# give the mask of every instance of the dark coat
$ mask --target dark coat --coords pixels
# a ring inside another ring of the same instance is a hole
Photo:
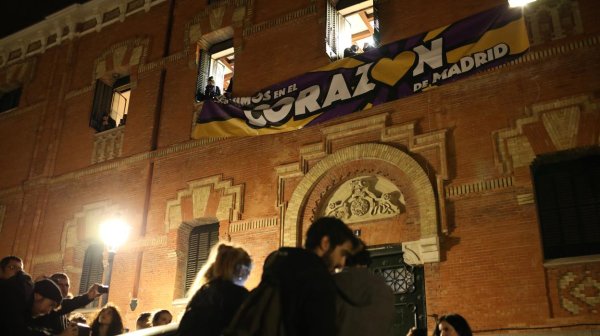
[[[269,262],[273,255],[268,258],[262,276],[276,276],[280,279],[282,307],[287,336],[330,336],[335,335],[335,319],[336,289],[332,278],[323,260],[314,253],[304,249],[296,248],[281,248],[276,253],[276,257],[281,261],[274,263]],[[269,269],[269,264],[273,265],[278,269]]]
[[[184,336],[192,335],[195,336],[219,336],[223,330],[229,323],[240,306],[248,294],[248,289],[234,284],[230,281],[216,279],[206,284],[194,294],[186,309],[186,311],[180,323],[177,335]]]
[[[0,331],[2,335],[21,336],[29,336],[48,335],[41,329],[33,326],[32,307],[34,296],[33,291],[34,285],[29,275],[23,272],[18,272],[16,275],[8,279],[0,280],[0,297],[2,301],[0,305]]]
[[[33,320],[33,325],[42,328],[49,330],[56,334],[60,333],[69,325],[68,314],[77,309],[85,307],[88,304],[92,302],[87,294],[87,293],[70,299],[64,298],[59,309],[51,312],[50,314],[42,316]]]
[[[351,336],[388,335],[392,326],[393,320],[395,314],[394,305],[394,296],[391,289],[380,276],[373,274],[366,268],[359,268],[354,267],[347,268],[333,276],[339,291],[338,304],[337,313],[338,335]]]

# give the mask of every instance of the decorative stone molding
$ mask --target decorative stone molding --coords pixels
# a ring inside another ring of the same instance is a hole
[[[224,41],[233,37],[233,29],[231,26],[227,27],[223,26],[224,19],[230,15],[232,26],[241,27],[244,21],[249,19],[252,15],[252,10],[250,9],[253,5],[253,0],[231,0],[227,1],[217,1],[207,6],[197,14],[185,25],[184,46],[184,53],[189,54],[195,52],[195,48],[189,48],[198,44],[201,48],[207,49],[213,44]]]
[[[585,95],[578,96],[568,97],[548,102],[544,102],[535,104],[525,110],[525,116],[517,119],[514,126],[493,132],[492,136],[494,145],[495,163],[501,173],[510,174],[517,168],[529,166],[535,157],[535,153],[528,137],[523,131],[525,125],[537,123],[545,129],[548,135],[548,142],[552,143],[557,150],[563,150],[573,148],[579,145],[592,145],[590,144],[576,144],[580,121],[581,113],[597,110],[599,106],[591,100],[591,96]]]
[[[374,220],[384,218],[393,217],[401,213],[405,212],[405,203],[404,196],[400,190],[389,180],[380,176],[363,176],[346,181],[340,185],[332,194],[328,201],[325,202],[326,208],[320,210],[322,216],[329,216],[338,218],[342,220],[347,224]]]
[[[92,154],[91,163],[94,164],[113,159],[121,156],[124,136],[125,127],[121,126],[102,132],[94,134],[94,146]]]
[[[300,146],[300,156],[298,162],[282,165],[275,168],[278,179],[277,203],[281,225],[281,245],[294,246],[299,243],[298,229],[300,212],[306,195],[324,174],[326,170],[354,159],[363,159],[376,158],[372,155],[383,155],[377,158],[406,170],[415,183],[424,182],[415,188],[424,186],[426,190],[418,204],[428,209],[426,217],[421,217],[421,234],[423,238],[437,234],[437,220],[431,218],[436,216],[436,204],[432,187],[425,172],[414,159],[404,152],[390,146],[371,144],[359,144],[332,154],[335,143],[364,133],[373,134],[372,142],[382,142],[400,146],[415,154],[425,153],[437,155],[435,167],[436,191],[440,196],[444,194],[443,185],[448,176],[446,149],[446,130],[439,130],[419,135],[415,134],[415,122],[397,125],[388,126],[389,112],[383,107],[373,107],[382,111],[380,114],[322,128],[323,141]],[[290,199],[286,199],[286,180],[298,178],[303,177]],[[439,213],[441,231],[446,233],[445,203],[441,201],[437,203]],[[373,152],[363,151],[364,146],[375,146]],[[398,157],[406,158],[406,163],[398,163]],[[320,166],[324,160],[327,160],[324,166]]]
[[[419,216],[421,227],[421,237],[425,238],[437,236],[438,229],[436,203],[433,188],[426,173],[414,159],[399,149],[387,145],[367,143],[343,148],[319,161],[302,179],[294,191],[289,201],[285,216],[285,220],[282,226],[284,246],[297,246],[299,239],[298,230],[300,214],[308,196],[314,185],[332,168],[341,164],[359,160],[371,159],[384,161],[397,167],[407,175],[418,192],[416,196],[416,201],[419,205]]]
[[[16,63],[12,64],[0,70],[0,91],[6,92],[19,87],[30,82],[34,75],[37,63],[36,59],[32,58]]]
[[[16,62],[21,59],[44,52],[48,48],[59,45],[64,41],[74,39],[93,32],[99,32],[103,28],[117,22],[123,22],[127,17],[143,10],[147,11],[153,7],[167,0],[93,0],[82,4],[75,4],[49,16],[44,20],[5,38],[0,41],[0,67]]]
[[[561,307],[573,315],[579,315],[588,311],[594,314],[598,314],[598,310],[600,307],[600,280],[591,271],[587,271],[582,274],[576,274],[572,272],[567,272],[561,276],[558,283]]]
[[[146,62],[149,42],[149,38],[138,38],[136,39],[126,40],[113,45],[103,52],[99,57],[94,60],[94,71],[92,75],[92,84],[99,78],[112,78],[114,74],[123,75],[129,74],[129,68],[138,65],[144,65]],[[112,65],[109,69],[107,64]]]
[[[524,8],[524,15],[528,29],[531,45],[538,45],[547,42],[583,33],[583,27],[578,2],[570,0],[556,0],[554,1],[538,1],[530,4]]]
[[[98,236],[99,228],[102,222],[120,211],[119,206],[109,201],[102,201],[84,205],[81,211],[75,213],[73,217],[64,224],[61,240],[61,255],[68,248],[79,246],[88,246],[87,242],[98,241]]]
[[[587,36],[574,41],[570,40],[558,45],[554,45],[529,52],[518,58],[509,62],[484,70],[484,72],[491,72],[501,68],[517,64],[523,64],[536,61],[542,61],[554,58],[559,55],[570,54],[575,50],[595,47],[600,44],[600,38],[599,34],[594,36]]]
[[[402,243],[402,248],[404,252],[404,261],[409,264],[414,265],[421,265],[425,263],[440,262],[440,248],[439,239],[436,235],[432,237],[424,238],[417,241],[407,242]]]
[[[234,222],[230,224],[229,228],[229,232],[232,233],[247,231],[265,228],[270,227],[274,227],[278,225],[278,221],[276,217],[272,218],[255,219],[243,221]]]
[[[244,184],[232,185],[232,180],[222,180],[221,176],[217,175],[199,180],[188,182],[188,188],[177,193],[177,198],[167,201],[165,219],[165,228],[166,232],[179,227],[183,221],[181,204],[184,197],[191,196],[192,202],[193,218],[203,218],[207,216],[206,211],[211,191],[216,190],[222,190],[221,195],[217,209],[217,221],[222,221],[224,220],[232,222],[240,219],[243,208]]]
[[[513,186],[513,176],[503,177],[487,180],[478,181],[480,182],[462,184],[458,185],[450,185],[445,188],[445,195],[447,199],[452,199],[457,197],[489,191],[499,189],[509,188]]]

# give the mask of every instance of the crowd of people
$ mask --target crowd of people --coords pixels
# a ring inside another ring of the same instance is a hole
[[[286,335],[389,335],[394,319],[394,295],[383,279],[368,270],[371,258],[366,244],[355,236],[347,225],[337,218],[323,217],[315,221],[307,230],[304,248],[282,247],[268,256],[263,267],[262,283],[250,293],[244,286],[252,268],[252,260],[248,252],[241,247],[228,243],[219,243],[213,248],[208,261],[200,271],[190,291],[192,295],[178,326],[177,336],[198,336],[243,335],[238,328],[249,305],[257,302],[257,296],[264,283],[277,283],[280,310],[277,314],[280,320],[279,327]],[[81,335],[81,328],[88,328],[90,336],[112,336],[127,332],[119,308],[111,304],[104,305],[89,324],[83,315],[73,312],[103,295],[100,284],[93,284],[86,293],[74,297],[69,294],[70,278],[64,273],[56,273],[48,277],[41,277],[34,281],[24,270],[23,261],[17,256],[7,256],[0,261],[0,296],[4,299],[0,314],[0,331],[7,335],[48,335],[71,336]],[[438,319],[433,336],[472,336],[471,330],[466,320],[458,314],[447,314]],[[167,310],[140,313],[134,329],[141,329],[168,324],[173,321],[173,315]],[[407,336],[424,335],[424,329],[412,328]]]

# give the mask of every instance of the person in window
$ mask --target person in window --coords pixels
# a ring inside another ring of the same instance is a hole
[[[363,51],[363,52],[367,52],[373,49],[375,49],[372,45],[368,43],[364,43],[363,48],[362,47]]]
[[[215,85],[215,82],[213,76],[208,77],[208,83],[205,88],[205,99],[208,100],[208,99],[213,100],[217,98],[217,97],[221,95],[221,92],[219,87]]]
[[[219,336],[232,319],[234,315],[248,294],[248,290],[243,286],[249,275],[252,263],[250,256],[244,249],[226,244],[217,244],[209,256],[209,260],[215,260],[211,263],[207,262],[199,273],[189,292],[193,294],[195,289],[201,286],[195,293],[188,304],[184,315],[180,323],[177,335],[184,336]]]
[[[101,128],[100,132],[106,131],[112,129],[116,127],[116,121],[107,114],[103,116],[102,121]]]
[[[353,45],[349,47],[344,50],[344,58],[353,56],[357,55],[359,51],[359,47],[358,46],[353,44]]]

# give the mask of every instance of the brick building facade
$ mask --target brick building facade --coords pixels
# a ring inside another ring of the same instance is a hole
[[[310,222],[318,216],[333,214],[330,205],[343,201],[356,190],[397,195],[396,210],[363,216],[348,223],[372,246],[402,246],[405,262],[422,270],[423,299],[427,315],[460,312],[479,333],[567,334],[600,329],[600,259],[597,253],[561,258],[545,257],[531,166],[537,156],[588,149],[600,146],[600,42],[599,7],[594,0],[540,0],[525,9],[532,48],[525,57],[461,80],[316,126],[288,133],[254,137],[190,139],[191,129],[203,103],[195,101],[199,52],[232,38],[235,55],[235,96],[247,96],[262,88],[331,63],[325,49],[327,2],[323,0],[275,1],[237,0],[200,1],[180,0],[97,0],[72,6],[21,32],[0,40],[0,94],[21,90],[16,106],[0,113],[0,255],[20,255],[32,276],[65,270],[71,278],[73,290],[79,287],[89,246],[98,243],[98,225],[117,213],[133,227],[127,244],[116,252],[109,299],[121,307],[130,328],[141,311],[165,308],[181,312],[191,232],[197,227],[218,222],[218,238],[244,245],[257,263],[247,287],[257,285],[264,256],[281,245],[298,246]],[[505,2],[492,0],[459,2],[376,0],[381,45],[440,27]],[[125,125],[100,133],[89,125],[99,80],[109,84],[129,75],[130,104]],[[422,316],[431,331],[434,319]],[[598,231],[589,234],[590,240],[598,242]]]

